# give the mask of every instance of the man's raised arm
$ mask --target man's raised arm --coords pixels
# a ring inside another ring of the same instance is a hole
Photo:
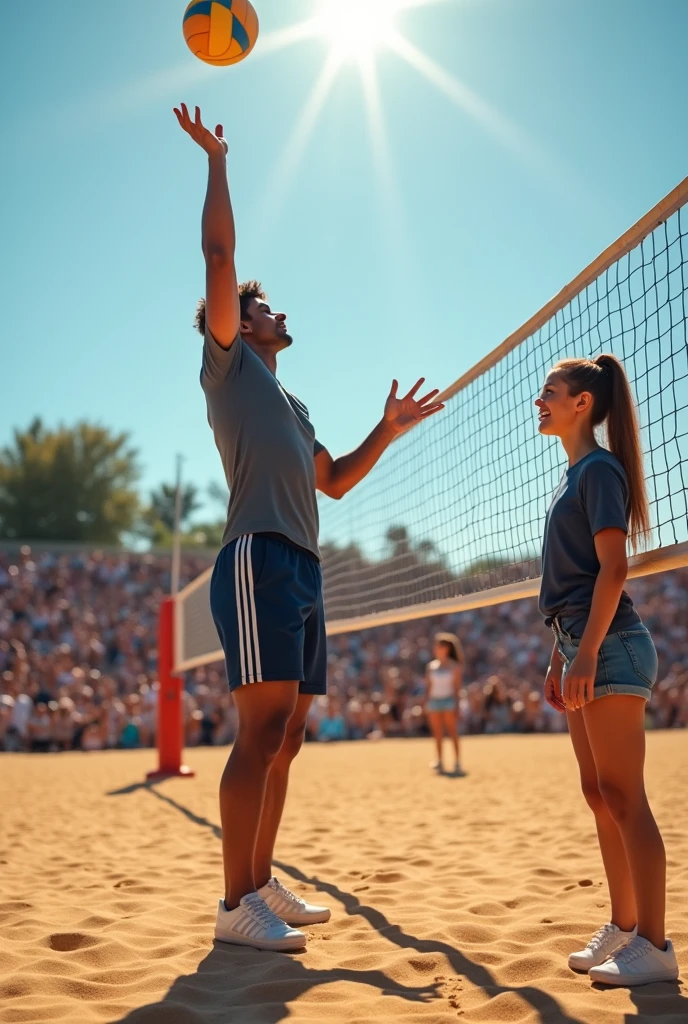
[[[214,134],[203,126],[199,107],[195,107],[195,116],[192,121],[185,103],[174,111],[181,127],[207,153],[209,166],[207,193],[202,218],[202,246],[206,264],[206,322],[209,331],[222,348],[228,349],[239,332],[240,310],[235,263],[235,227],[227,177],[226,158],[228,146],[223,136],[223,125],[218,125]]]

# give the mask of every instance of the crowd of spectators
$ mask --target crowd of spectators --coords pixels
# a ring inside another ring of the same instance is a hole
[[[155,745],[157,692],[157,619],[160,600],[169,589],[170,559],[152,554],[89,552],[54,553],[24,549],[0,552],[0,751],[95,750]],[[551,635],[543,625],[533,599],[433,619],[421,620],[331,638],[329,646],[329,696],[315,700],[307,727],[307,739],[324,741],[426,735],[427,729],[423,707],[423,674],[431,655],[433,634],[439,629],[458,633],[465,649],[466,665],[461,701],[461,728],[464,733],[564,731],[566,720],[542,700],[542,684],[551,648]],[[688,727],[688,569],[650,576],[628,585],[640,613],[652,632],[659,653],[660,673],[647,713],[648,728]],[[221,663],[188,672],[184,682],[184,725],[186,745],[222,745],[231,742],[236,732],[236,715]],[[209,565],[208,559],[186,556],[182,574],[189,581]]]

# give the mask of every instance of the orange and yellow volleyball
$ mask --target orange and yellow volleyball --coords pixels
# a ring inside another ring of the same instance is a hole
[[[258,37],[259,25],[257,14],[249,0],[193,0],[187,6],[183,21],[184,37],[191,52],[202,61],[215,66],[225,66],[237,63],[245,58],[252,50]]]

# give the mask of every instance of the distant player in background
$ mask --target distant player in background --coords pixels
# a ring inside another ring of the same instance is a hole
[[[219,787],[226,892],[217,909],[216,939],[271,950],[303,949],[307,936],[295,927],[327,921],[330,910],[301,900],[272,875],[273,851],[286,797],[290,765],[302,745],[308,711],[315,695],[326,694],[326,643],[319,547],[316,490],[340,499],[371,470],[394,438],[444,407],[436,402],[436,390],[416,400],[422,380],[401,399],[394,381],[380,422],[356,450],[335,460],[317,440],[306,407],[277,380],[277,355],[292,344],[284,313],[273,312],[258,281],[238,286],[235,265],[235,230],[226,169],[227,147],[220,124],[213,133],[204,127],[198,107],[192,120],[184,104],[174,111],[181,127],[207,153],[209,174],[202,224],[202,246],[206,264],[206,296],[197,309],[197,327],[204,337],[201,379],[211,426],[230,491],[227,525],[211,583],[210,605],[226,659],[227,674],[238,715],[238,732]],[[331,373],[323,384],[332,391]]]
[[[570,968],[588,972],[593,981],[624,986],[678,978],[675,950],[665,934],[666,860],[664,846],[644,788],[645,711],[657,674],[657,656],[653,641],[623,588],[627,575],[627,536],[634,546],[649,533],[649,517],[639,431],[632,393],[622,364],[612,355],[599,355],[593,360],[568,358],[551,369],[538,400],[540,433],[560,439],[569,461],[547,514],[543,545],[540,608],[555,637],[545,688],[546,700],[566,715],[585,797],[594,814],[611,900],[611,919],[595,933],[584,950],[570,954]],[[594,428],[606,423],[610,451],[598,444]]]
[[[438,633],[434,639],[434,660],[429,663],[425,672],[425,709],[429,727],[435,741],[437,754],[436,761],[432,763],[433,769],[439,773],[444,773],[443,754],[443,741],[446,734],[454,750],[454,775],[463,775],[460,759],[458,727],[459,723],[459,698],[463,680],[464,654],[458,637],[450,633]]]

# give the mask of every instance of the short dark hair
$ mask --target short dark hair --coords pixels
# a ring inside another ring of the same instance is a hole
[[[240,300],[240,315],[242,320],[250,319],[248,308],[251,301],[255,299],[266,301],[267,297],[260,282],[252,279],[244,282],[239,285],[238,289]],[[201,298],[198,302],[194,322],[195,327],[201,335],[205,335],[206,325],[206,303],[205,298]]]

